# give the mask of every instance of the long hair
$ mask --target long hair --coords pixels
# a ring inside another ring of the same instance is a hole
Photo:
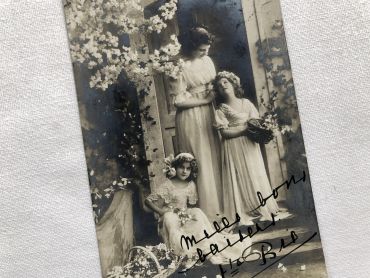
[[[244,96],[244,91],[241,86],[240,82],[240,78],[235,74],[231,72],[226,71],[222,71],[217,74],[213,82],[214,91],[216,92],[216,96],[215,100],[217,105],[218,105],[224,102],[224,98],[221,93],[220,90],[218,83],[222,78],[226,78],[232,85],[234,89],[234,93],[237,98],[243,98]]]
[[[192,28],[186,32],[180,34],[178,38],[180,43],[182,47],[181,49],[182,55],[186,57],[190,57],[194,51],[198,49],[201,45],[210,45],[212,44],[214,40],[214,36],[210,33],[208,31],[206,27],[202,26],[199,26]]]
[[[172,161],[171,166],[175,169],[176,169],[183,164],[187,162],[191,163],[190,164],[191,172],[189,176],[186,180],[188,181],[192,181],[196,180],[198,173],[198,165],[196,159],[191,155],[182,155],[182,153],[176,156],[176,158]]]

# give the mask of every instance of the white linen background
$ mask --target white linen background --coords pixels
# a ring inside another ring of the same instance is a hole
[[[0,263],[0,277],[72,277],[101,277],[95,233],[91,207],[74,84],[61,1],[57,0],[0,0],[1,39],[0,44]],[[370,263],[370,170],[370,92],[370,2],[365,0],[352,1],[281,0],[300,113],[317,213],[328,270],[330,277],[369,277]]]

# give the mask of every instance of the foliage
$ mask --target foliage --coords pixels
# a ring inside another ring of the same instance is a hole
[[[116,84],[120,75],[123,71],[131,82],[133,82],[138,91],[149,92],[152,83],[151,78],[155,71],[170,73],[172,77],[176,77],[178,72],[182,70],[182,61],[173,59],[179,53],[180,47],[175,35],[171,37],[171,43],[150,55],[145,42],[137,42],[131,46],[129,39],[145,35],[154,32],[159,33],[167,26],[166,22],[174,17],[177,9],[177,0],[166,0],[163,5],[159,7],[158,13],[149,18],[144,18],[141,0],[65,0],[65,10],[72,60],[79,63],[85,63],[93,72],[90,81],[90,86],[105,91],[110,85]]]
[[[268,99],[261,98],[261,104],[265,107],[266,111],[263,116],[264,121],[273,129],[278,129],[281,133],[294,132],[299,129],[299,118],[294,86],[292,77],[291,76],[291,69],[287,50],[284,30],[283,25],[281,20],[276,20],[274,26],[273,24],[272,29],[277,35],[275,36],[256,43],[258,58],[259,62],[263,65],[267,74],[267,78],[271,81],[275,89],[269,95]]]
[[[140,114],[136,92],[133,87],[130,89],[125,85],[121,87],[117,86],[110,94],[94,94],[90,92],[85,92],[91,96],[99,96],[96,102],[100,104],[91,111],[91,115],[86,116],[88,120],[94,123],[94,125],[83,129],[85,149],[89,171],[90,184],[95,217],[96,221],[100,219],[109,205],[116,191],[121,190],[133,189],[138,186],[143,188],[149,188],[149,182],[147,168],[149,162],[146,158],[143,137]]]
[[[120,113],[120,126],[119,136],[109,136],[112,147],[116,152],[108,158],[102,156],[109,147],[86,141],[99,139],[99,128],[92,128],[84,131],[85,144],[90,150],[86,151],[89,167],[89,174],[94,213],[96,222],[103,216],[104,212],[109,206],[115,191],[127,189],[134,185],[145,186],[149,185],[147,167],[150,162],[146,160],[141,122],[140,112],[145,120],[155,124],[155,120],[149,114],[149,106],[139,111],[136,92],[142,96],[148,94],[152,83],[152,78],[155,73],[163,73],[173,78],[177,77],[181,71],[184,63],[178,56],[181,47],[175,35],[171,35],[169,44],[149,53],[145,40],[140,39],[154,32],[159,33],[167,27],[167,22],[173,18],[177,10],[177,0],[164,0],[153,16],[145,18],[141,0],[64,0],[65,13],[70,44],[71,56],[74,63],[81,65],[89,70],[89,84],[91,88],[104,91],[114,88],[115,102],[116,108],[114,113]],[[118,87],[124,82],[124,88],[133,88],[135,97],[129,90],[123,90]],[[94,124],[101,119],[93,120]]]
[[[256,43],[259,62],[263,65],[268,78],[275,89],[269,95],[268,99],[261,98],[261,102],[266,111],[262,118],[273,128],[280,130],[287,145],[287,150],[284,159],[287,163],[288,175],[293,175],[299,173],[304,169],[307,169],[307,163],[303,141],[294,86],[291,74],[291,69],[287,49],[284,28],[281,20],[277,20],[272,27],[272,33],[275,33],[275,36]]]

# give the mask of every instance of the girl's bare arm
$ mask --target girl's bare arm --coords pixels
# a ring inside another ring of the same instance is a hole
[[[229,139],[236,138],[242,136],[244,136],[246,132],[246,126],[242,126],[238,127],[231,127],[220,129],[220,133],[223,138],[225,139]]]
[[[169,210],[163,208],[162,206],[162,208],[156,205],[155,203],[148,199],[145,199],[145,204],[151,209],[155,212],[162,216],[163,215]]]

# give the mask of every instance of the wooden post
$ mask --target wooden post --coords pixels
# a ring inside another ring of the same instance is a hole
[[[264,22],[261,27],[261,20],[265,20],[266,15],[267,16],[266,20],[273,22],[277,19],[281,19],[280,6],[276,7],[275,3],[279,4],[279,1],[273,0],[264,0],[260,1],[250,0],[242,0],[243,13],[245,21],[245,25],[247,34],[254,79],[258,104],[258,109],[261,114],[266,111],[261,102],[261,97],[265,100],[269,99],[270,94],[274,89],[273,85],[263,66],[258,60],[256,42],[264,40],[269,35],[268,22]],[[279,185],[287,178],[287,171],[285,162],[281,159],[285,156],[285,149],[280,135],[275,140],[266,145],[267,163],[268,172],[271,184],[274,187]],[[261,9],[272,1],[274,6],[270,8],[268,15],[262,13]],[[279,199],[285,199],[282,193]]]
[[[164,183],[166,178],[162,170],[164,166],[163,161],[165,157],[160,118],[158,103],[154,81],[152,77],[152,84],[148,95],[141,97],[139,95],[139,105],[141,110],[147,107],[151,107],[147,111],[154,120],[150,121],[146,120],[143,114],[141,116],[146,154],[147,159],[152,162],[148,167],[151,190],[155,190],[157,186]],[[141,46],[148,44],[145,36],[141,34],[136,34],[131,36],[130,37],[130,44],[133,49],[138,49],[139,55],[147,56],[150,53],[142,53]]]

